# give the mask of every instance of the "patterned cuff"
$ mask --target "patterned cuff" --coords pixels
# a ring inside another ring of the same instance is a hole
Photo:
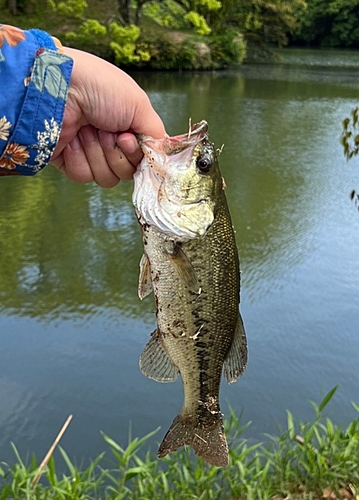
[[[36,51],[34,64],[31,70],[30,76],[26,77],[24,82],[27,89],[18,119],[3,153],[0,158],[0,175],[16,174],[23,175],[33,175],[48,164],[59,140],[73,64],[73,60],[57,50],[57,45],[51,36],[39,30],[31,30],[26,33],[28,39],[30,38]]]
[[[37,43],[39,48],[42,48],[52,50],[56,50],[57,46],[55,42],[55,39],[50,35],[48,33],[38,29],[32,29],[28,31],[30,32],[35,39]],[[57,39],[56,40],[60,43]]]

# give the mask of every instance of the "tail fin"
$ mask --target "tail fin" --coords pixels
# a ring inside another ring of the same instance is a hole
[[[216,415],[216,421],[209,426],[204,426],[199,423],[195,423],[192,419],[180,414],[175,418],[170,428],[167,432],[158,450],[158,457],[161,458],[172,452],[176,451],[179,447],[187,444],[192,446],[196,454],[201,457],[207,462],[212,465],[220,467],[224,467],[228,466],[228,447],[226,438],[224,432],[221,412]]]

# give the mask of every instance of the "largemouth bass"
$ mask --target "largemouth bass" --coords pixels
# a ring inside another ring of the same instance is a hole
[[[157,309],[157,328],[153,333],[140,358],[140,368],[145,375],[159,382],[173,381],[180,373],[184,388],[184,405],[165,436],[158,450],[158,456],[163,457],[183,445],[191,445],[196,453],[209,463],[218,466],[228,466],[228,450],[219,403],[219,393],[222,370],[228,383],[235,382],[245,369],[247,361],[247,342],[239,307],[240,274],[237,247],[218,163],[218,154],[208,137],[208,124],[203,121],[191,127],[189,133],[157,140],[144,135],[139,138],[144,157],[134,177],[133,203],[142,230],[144,253],[140,263],[139,298],[143,298],[153,290]]]

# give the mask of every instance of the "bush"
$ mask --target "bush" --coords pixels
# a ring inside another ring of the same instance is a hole
[[[142,61],[147,61],[151,58],[149,52],[143,48],[137,52],[137,42],[140,36],[140,28],[134,25],[122,26],[115,22],[112,22],[109,27],[109,34],[111,39],[110,46],[114,53],[115,57],[115,63],[119,65],[124,64],[140,63]]]
[[[234,30],[228,30],[226,33],[209,37],[197,37],[184,34],[179,32],[170,34],[164,34],[160,36],[143,37],[142,40],[148,48],[150,55],[150,59],[147,66],[153,69],[182,70],[198,70],[219,69],[224,68],[231,64],[240,64],[243,60],[246,54],[246,44],[241,34]]]
[[[185,13],[184,19],[188,21],[194,28],[196,33],[203,36],[209,35],[211,32],[211,30],[203,16],[194,11],[191,11],[186,14]]]
[[[246,56],[247,45],[242,34],[234,29],[229,29],[222,33],[212,36],[210,44],[213,62],[216,67],[222,68],[232,64],[241,64]]]
[[[190,37],[185,37],[181,40],[173,39],[163,34],[162,36],[144,37],[143,42],[148,48],[150,59],[147,66],[153,69],[180,70],[206,69],[211,67],[210,50],[206,44],[199,43]]]

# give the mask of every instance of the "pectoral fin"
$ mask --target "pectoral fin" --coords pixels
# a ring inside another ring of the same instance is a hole
[[[224,362],[224,376],[228,383],[232,383],[238,380],[238,379],[246,369],[247,361],[247,343],[246,336],[242,319],[239,312],[236,328],[233,339],[232,344],[228,352]]]
[[[151,335],[151,337],[140,357],[139,366],[144,375],[159,382],[170,382],[175,380],[178,374],[178,370],[164,349],[160,337],[160,332],[156,329]]]
[[[194,269],[186,254],[178,244],[174,244],[166,249],[166,253],[170,258],[176,272],[182,281],[186,284],[190,291],[199,294],[201,290],[201,288]]]
[[[138,295],[141,300],[151,293],[152,289],[151,272],[149,260],[146,254],[143,254],[139,264],[140,268],[139,282],[138,287]]]

